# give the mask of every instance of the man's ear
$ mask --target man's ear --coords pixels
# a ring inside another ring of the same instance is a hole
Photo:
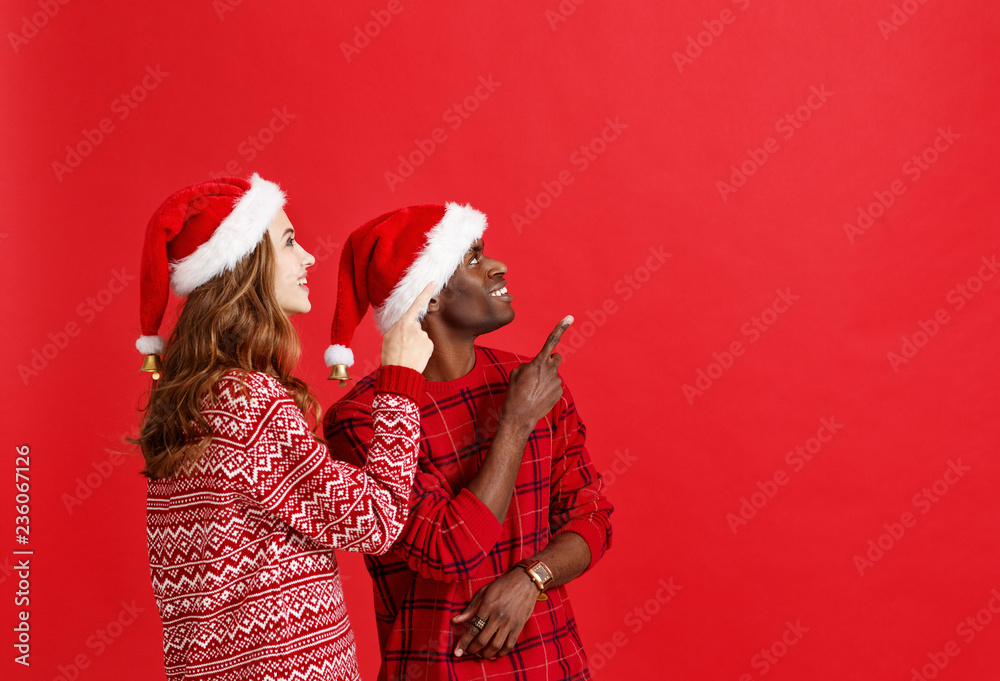
[[[440,308],[439,296],[435,296],[430,298],[427,305],[427,313],[437,312]]]

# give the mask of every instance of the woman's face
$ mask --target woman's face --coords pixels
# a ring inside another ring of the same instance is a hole
[[[283,209],[270,224],[268,230],[275,253],[275,290],[277,301],[285,313],[289,316],[307,312],[312,308],[308,297],[309,291],[306,285],[306,269],[315,263],[315,258],[301,247],[294,239],[294,229]]]

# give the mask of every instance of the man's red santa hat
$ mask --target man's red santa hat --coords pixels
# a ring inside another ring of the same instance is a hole
[[[140,317],[142,333],[135,347],[148,358],[142,369],[154,372],[154,379],[158,377],[158,362],[149,358],[163,354],[166,343],[158,333],[168,302],[170,287],[179,297],[185,297],[198,287],[225,272],[232,271],[239,262],[254,250],[285,203],[285,195],[277,185],[255,174],[248,180],[236,177],[224,177],[190,186],[173,194],[156,211],[147,226],[141,261],[140,288]]]
[[[354,333],[369,307],[373,307],[376,326],[382,334],[398,321],[429,282],[437,282],[435,296],[442,290],[474,242],[482,236],[487,226],[486,215],[468,206],[448,202],[445,206],[431,205],[409,207],[387,213],[365,224],[350,235],[341,255],[336,306],[331,335],[331,344],[325,352],[325,361],[332,369],[330,378],[345,381],[347,377],[346,368],[354,364],[354,356],[350,346]],[[426,312],[426,307],[420,312],[420,319]]]

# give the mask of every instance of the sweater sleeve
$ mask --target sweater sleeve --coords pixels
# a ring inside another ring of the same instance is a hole
[[[409,500],[409,517],[392,552],[406,562],[408,567],[424,578],[447,582],[471,579],[499,539],[502,527],[488,508],[472,493],[462,488],[455,496],[448,485],[430,466],[425,457],[421,455]],[[369,440],[373,421],[364,399],[342,401],[328,412],[324,421],[325,433],[332,455],[338,459],[361,466],[370,456]]]
[[[599,560],[610,546],[612,533],[610,517],[614,507],[603,494],[603,480],[595,468],[585,447],[586,429],[577,412],[574,400],[564,382],[563,396],[556,410],[553,429],[552,472],[550,514],[550,530],[553,536],[569,531],[579,534],[586,542],[590,550],[590,561],[587,571]]]
[[[371,456],[362,468],[331,460],[325,446],[313,438],[301,411],[288,394],[261,400],[259,422],[248,446],[250,470],[246,472],[250,496],[264,508],[304,535],[328,547],[381,555],[388,551],[402,529],[408,510],[407,501],[415,467],[419,429],[419,412],[413,394],[423,378],[411,370],[401,370],[388,377],[375,397],[372,412],[374,426],[370,446]]]

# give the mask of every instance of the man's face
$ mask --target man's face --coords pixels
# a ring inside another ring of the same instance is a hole
[[[484,255],[484,240],[479,239],[471,247],[443,290],[437,296],[439,317],[448,327],[457,331],[466,331],[478,336],[495,330],[510,323],[514,317],[514,311],[511,305],[512,296],[506,292],[506,264]]]

